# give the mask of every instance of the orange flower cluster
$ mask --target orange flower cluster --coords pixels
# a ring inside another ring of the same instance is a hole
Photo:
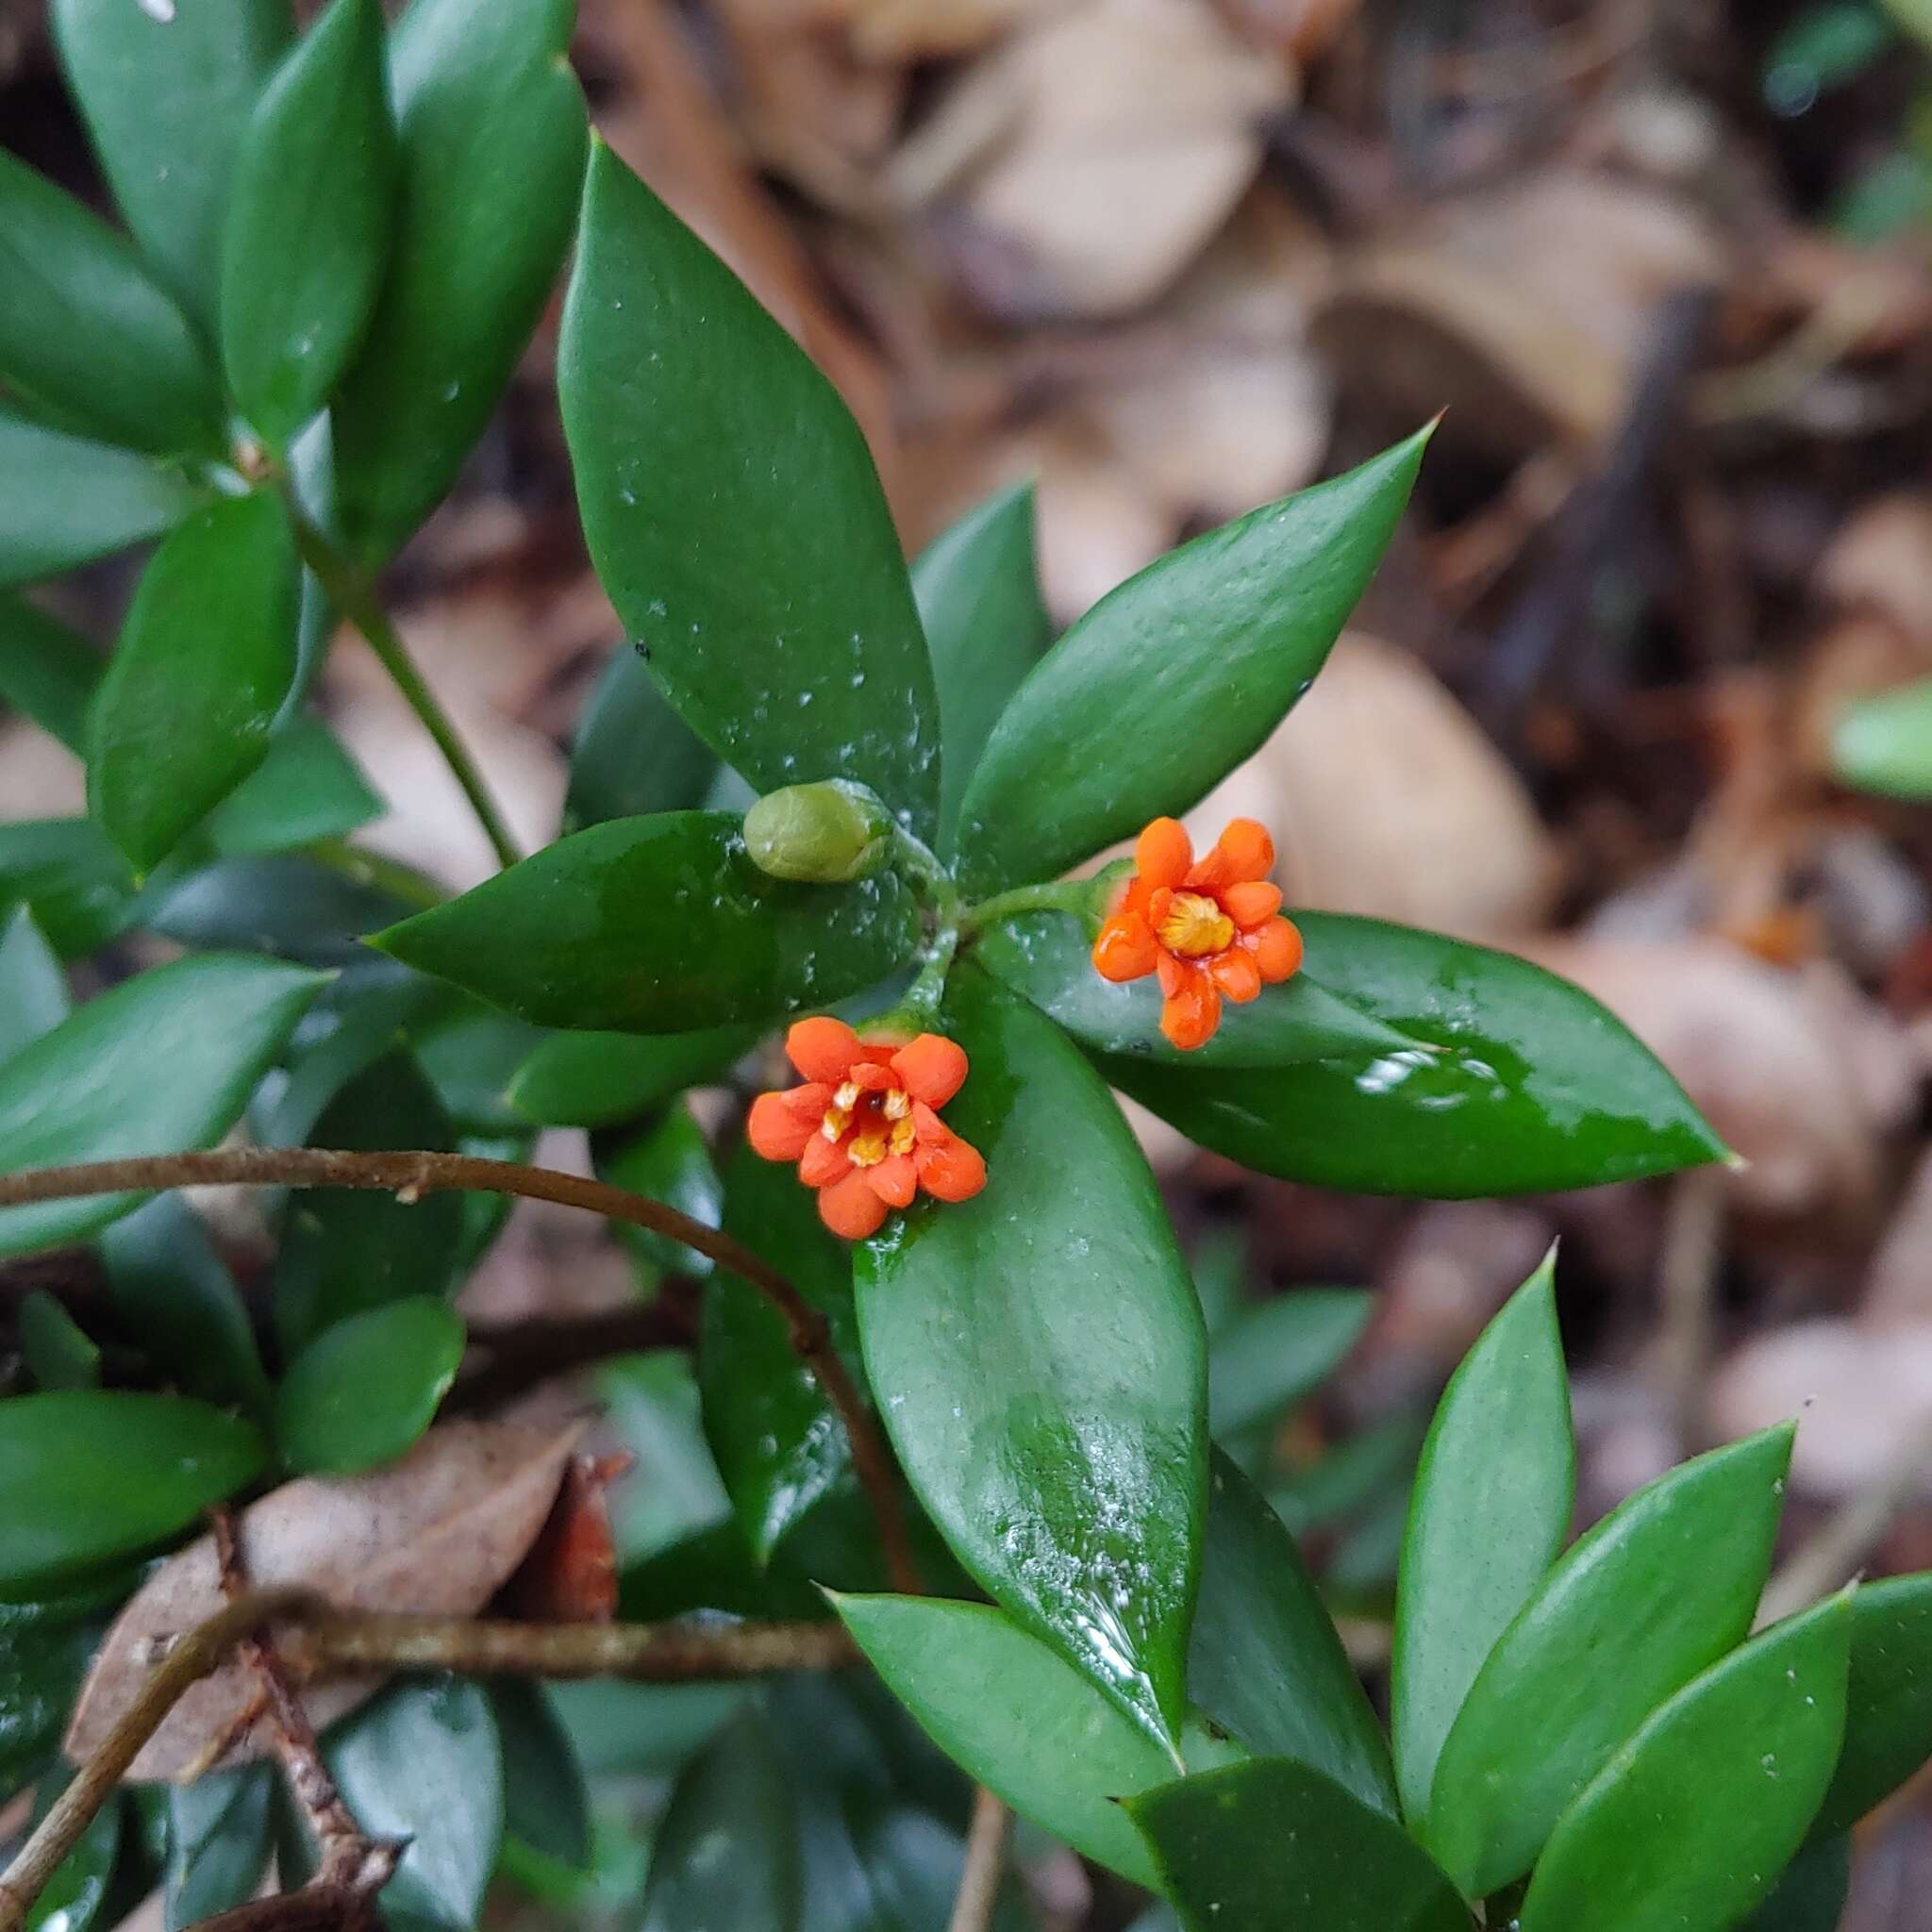
[[[1283,894],[1266,879],[1275,858],[1272,837],[1258,822],[1240,818],[1229,824],[1208,855],[1195,863],[1189,835],[1177,820],[1160,817],[1147,826],[1137,842],[1134,874],[1115,898],[1093,948],[1093,966],[1108,981],[1124,982],[1158,974],[1163,997],[1161,1032],[1176,1047],[1188,1051],[1205,1044],[1219,1026],[1224,997],[1239,1004],[1257,998],[1263,985],[1288,980],[1301,965],[1304,945],[1298,928],[1278,913]]]
[[[943,1201],[964,1201],[981,1191],[987,1174],[980,1155],[937,1117],[967,1077],[968,1057],[954,1041],[924,1032],[908,1043],[866,1042],[843,1022],[820,1016],[797,1022],[787,1032],[786,1052],[808,1084],[758,1096],[748,1117],[747,1136],[754,1152],[770,1160],[797,1162],[800,1179],[818,1191],[820,1217],[834,1234],[856,1241],[875,1233],[890,1209],[908,1207],[920,1189]]]

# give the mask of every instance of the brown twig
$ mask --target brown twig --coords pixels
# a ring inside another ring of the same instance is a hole
[[[976,1790],[961,1876],[949,1923],[948,1932],[987,1932],[992,1922],[1002,1881],[1013,1814],[999,1798],[982,1786]]]
[[[745,1244],[659,1202],[598,1180],[508,1161],[431,1151],[358,1151],[239,1147],[38,1169],[0,1176],[0,1208],[102,1193],[148,1191],[187,1186],[235,1185],[331,1187],[389,1191],[410,1203],[437,1190],[494,1192],[577,1208],[668,1237],[738,1274],[766,1298],[784,1320],[792,1350],[809,1366],[845,1428],[855,1472],[873,1510],[894,1589],[912,1593],[921,1590],[890,1455],[832,1341],[828,1324],[790,1280]]]
[[[312,1882],[294,1890],[247,1902],[198,1923],[191,1932],[341,1932],[341,1928],[357,1924],[368,1914],[368,1899],[348,1888]]]

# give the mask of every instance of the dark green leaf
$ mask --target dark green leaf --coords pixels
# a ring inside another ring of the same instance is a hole
[[[363,335],[381,283],[394,202],[399,155],[387,95],[384,21],[378,0],[333,0],[263,91],[238,155],[223,242],[220,330],[224,364],[233,394],[252,425],[279,447],[323,406]]]
[[[1274,1297],[1238,1315],[1213,1339],[1209,1353],[1209,1427],[1218,1440],[1267,1423],[1309,1394],[1333,1373],[1357,1341],[1374,1309],[1374,1296],[1362,1290],[1308,1288]]]
[[[0,700],[25,715],[79,757],[85,755],[86,713],[104,664],[101,656],[88,641],[23,597],[0,594]]]
[[[1475,1678],[1440,1754],[1425,1832],[1431,1849],[1472,1897],[1496,1890],[1526,1871],[1559,1815],[1652,1712],[1744,1637],[1768,1572],[1793,1432],[1784,1425],[1696,1457],[1635,1493],[1565,1554],[1500,1638]]]
[[[1839,779],[1855,789],[1912,801],[1932,797],[1932,678],[1864,700],[1848,708],[1837,722],[1833,739],[1833,756]]]
[[[704,1134],[688,1108],[679,1103],[649,1128],[600,1153],[595,1169],[600,1177],[626,1190],[665,1203],[710,1228],[720,1224],[724,1191]],[[711,1273],[710,1259],[663,1236],[621,1223],[614,1228],[620,1240],[654,1270],[703,1277]]]
[[[508,1106],[505,1097],[508,1083],[542,1035],[533,1027],[467,995],[432,981],[417,981],[430,991],[426,1009],[408,1028],[409,1038],[424,1071],[458,1128],[471,1135],[525,1137],[529,1124]]]
[[[1850,1678],[1842,1753],[1817,1819],[1816,1836],[1846,1831],[1921,1768],[1932,1755],[1932,1573],[1879,1580],[1860,1587],[1851,1601]]]
[[[385,806],[328,726],[316,717],[298,713],[275,731],[261,765],[225,798],[210,817],[207,828],[216,851],[225,858],[276,853],[318,841],[341,838],[381,815]]]
[[[733,1025],[690,1033],[646,1036],[614,1033],[561,1032],[544,1041],[518,1070],[508,1088],[508,1103],[525,1117],[541,1124],[594,1127],[641,1118],[691,1086],[703,1085],[722,1074],[751,1047],[758,1034],[756,1027]]]
[[[223,408],[204,350],[174,300],[153,281],[127,242],[77,201],[14,157],[0,150],[0,275],[8,296],[0,309],[0,375],[18,395],[78,431],[116,444],[162,453],[222,449]]]
[[[239,1117],[255,1084],[279,1051],[321,981],[306,970],[235,956],[210,955],[160,966],[103,994],[0,1066],[0,1172],[211,1146]],[[89,1233],[130,1210],[142,1197],[125,1192],[0,1209],[0,1253],[15,1253]]]
[[[192,1784],[169,1789],[164,1923],[167,1932],[178,1932],[254,1898],[273,1853],[270,1803],[275,1787],[273,1771],[266,1765],[251,1765],[205,1774]]]
[[[995,726],[963,799],[958,838],[963,879],[975,891],[1058,874],[1165,813],[1182,813],[1262,743],[1312,680],[1378,563],[1406,505],[1430,433],[1427,428],[1352,472],[1207,533],[1156,562],[1108,595],[1074,625],[1019,688]]]
[[[169,1371],[188,1392],[214,1401],[239,1403],[257,1414],[265,1408],[268,1388],[249,1314],[233,1279],[196,1215],[175,1194],[158,1196],[101,1233],[100,1250],[115,1308],[150,1356]]]
[[[108,1560],[146,1550],[192,1524],[206,1507],[225,1497],[260,1472],[266,1457],[260,1439],[251,1426],[203,1404],[174,1396],[93,1391],[26,1395],[0,1402],[0,1598],[37,1595]]]
[[[0,589],[49,577],[162,534],[209,499],[178,471],[146,456],[64,434],[0,409]]]
[[[733,1932],[792,1932],[798,1925],[799,1864],[796,1800],[777,1763],[773,1740],[762,1721],[748,1709],[734,1717],[679,1777],[655,1840],[641,1914],[641,1932],[694,1932],[710,1926]]]
[[[1392,1655],[1391,1727],[1405,1813],[1414,1822],[1426,1818],[1441,1748],[1483,1662],[1563,1549],[1574,1502],[1575,1459],[1567,1379],[1554,1300],[1554,1250],[1477,1340],[1450,1381],[1436,1412],[1412,1489],[1403,1552]]]
[[[276,1328],[285,1351],[293,1355],[344,1318],[412,1297],[441,1294],[448,1283],[461,1229],[461,1201],[456,1194],[434,1191],[412,1204],[380,1191],[318,1190],[294,1191],[290,1198],[273,1282]],[[332,1148],[452,1151],[455,1138],[446,1114],[412,1056],[395,1049],[347,1081],[315,1122],[310,1143]]]
[[[1291,1759],[1273,1757],[1190,1777],[1127,1801],[1127,1810],[1146,1839],[1191,1932],[1280,1932],[1288,1925],[1320,1926],[1322,1932],[1469,1932],[1470,1917],[1445,1877],[1401,1829],[1310,1767]]]
[[[621,1563],[633,1564],[729,1517],[729,1504],[703,1438],[698,1393],[689,1358],[681,1352],[659,1351],[607,1362],[595,1381],[620,1445],[633,1457],[633,1470],[609,1497],[612,1526]]]
[[[336,504],[341,531],[366,564],[397,549],[443,494],[486,425],[538,319],[571,235],[586,142],[584,102],[565,55],[575,10],[570,0],[414,0],[391,36],[390,69],[402,148],[396,225],[388,270],[359,352],[337,393],[332,414]]]
[[[832,386],[731,273],[601,144],[593,154],[559,348],[558,388],[587,540],[600,579],[659,686],[698,735],[759,791],[841,775],[865,783],[924,838],[933,836],[939,797],[939,726],[932,671],[897,538],[863,437]]]
[[[941,849],[949,851],[961,800],[977,760],[1006,705],[1052,641],[1052,624],[1041,600],[1036,566],[1034,489],[1030,482],[1010,487],[976,506],[935,538],[915,562],[911,575],[919,612],[929,645],[939,703],[942,754],[940,820]]]
[[[572,1869],[583,1870],[591,1864],[590,1799],[582,1769],[569,1733],[541,1685],[505,1677],[488,1687],[498,1733],[504,1769],[506,1822],[508,1832],[531,1849]]]
[[[945,1121],[986,1158],[988,1185],[974,1200],[910,1210],[858,1253],[855,1284],[868,1375],[907,1474],[956,1556],[1002,1606],[1094,1679],[1158,1739],[1172,1738],[1183,1713],[1185,1644],[1198,1574],[1206,1483],[1205,1341],[1197,1301],[1145,1160],[1105,1088],[1051,1023],[969,967],[954,973],[945,1015],[973,1069]]]
[[[1388,1750],[1364,1690],[1285,1524],[1238,1469],[1218,1451],[1212,1461],[1201,1590],[1188,1658],[1191,1695],[1204,1711],[1256,1754],[1290,1756],[1322,1772],[1373,1809],[1395,1816],[1395,1794]]]
[[[395,1460],[425,1431],[455,1378],[466,1341],[463,1321],[442,1299],[418,1294],[336,1322],[295,1357],[277,1391],[275,1413],[276,1443],[285,1465],[297,1474],[352,1474]]]
[[[1375,1507],[1398,1488],[1405,1500],[1426,1430],[1425,1419],[1415,1413],[1399,1413],[1388,1421],[1351,1435],[1272,1486],[1269,1498],[1293,1534],[1299,1536]]]
[[[1354,1007],[1414,1038],[1415,1045],[1302,1063],[1239,1070],[1174,1067],[1108,1055],[1099,1062],[1106,1076],[1201,1144],[1261,1172],[1351,1191],[1451,1198],[1569,1189],[1666,1173],[1725,1158],[1726,1150],[1657,1059],[1590,995],[1526,960],[1408,928],[1341,915],[1299,913],[1309,970]],[[1272,991],[1244,1011],[1267,1006]]]
[[[100,1587],[42,1601],[16,1604],[0,1600],[0,1801],[9,1801],[44,1768],[53,1756],[108,1619],[131,1589],[131,1579],[123,1578]]]
[[[1811,1842],[1790,1864],[1765,1903],[1741,1924],[1740,1932],[1837,1932],[1847,1901],[1852,1869],[1852,1841],[1846,1834]]]
[[[100,1378],[100,1351],[59,1301],[44,1291],[35,1290],[23,1299],[17,1313],[21,1349],[35,1386],[42,1391],[82,1390],[99,1387]]]
[[[143,574],[92,711],[88,788],[92,810],[138,869],[146,872],[264,759],[272,727],[294,679],[298,575],[287,515],[275,496],[259,492],[219,502],[187,519],[164,542]]]
[[[22,904],[0,915],[0,1062],[61,1024],[71,1009],[67,982],[60,962],[34,920],[30,907]]]
[[[1774,1626],[1716,1664],[1653,1713],[1558,1820],[1539,1860],[1520,1916],[1524,1932],[1624,1932],[1640,1925],[1671,1926],[1674,1932],[1727,1932],[1770,1892],[1781,1870],[1798,1851],[1830,1776],[1844,1722],[1849,1616],[1841,1597]]]
[[[142,922],[151,931],[191,947],[241,947],[316,966],[350,966],[369,958],[361,937],[391,921],[406,908],[386,887],[296,853],[278,853],[225,858],[198,868],[165,891],[156,888],[146,902]]]
[[[647,1032],[680,1031],[778,1015],[841,999],[875,982],[909,957],[920,936],[916,902],[901,876],[891,870],[848,886],[797,885],[774,880],[753,866],[744,852],[737,820],[723,813],[682,812],[608,822],[568,838],[451,902],[379,933],[372,942],[410,965],[450,980],[538,1024]]]
[[[288,0],[204,0],[186,8],[128,6],[122,0],[57,0],[51,10],[61,59],[114,196],[139,243],[195,318],[212,333],[218,281],[221,232],[236,155],[264,80],[292,35]]]
[[[654,684],[638,651],[626,645],[613,654],[585,709],[573,750],[563,817],[566,833],[612,819],[701,807],[718,768],[716,758],[682,720]]]
[[[58,955],[64,959],[83,958],[126,929],[150,900],[137,888],[125,858],[91,819],[80,818],[0,824],[0,892],[25,901]],[[158,877],[150,884],[158,893],[165,883]]]
[[[385,959],[365,954],[359,963],[332,979],[309,1008],[292,1039],[283,1064],[262,1086],[250,1111],[253,1137],[267,1146],[298,1146],[309,1141],[325,1110],[349,1083],[385,1056],[408,1045],[410,1033],[443,989]]]
[[[126,1802],[114,1792],[88,1824],[76,1844],[56,1870],[25,1917],[25,1932],[87,1932],[100,1918],[113,1890],[112,1882],[122,1841]],[[71,1778],[70,1774],[49,1777],[37,1792],[36,1824]]]

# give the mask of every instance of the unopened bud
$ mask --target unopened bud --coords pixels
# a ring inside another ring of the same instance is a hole
[[[868,875],[885,862],[891,848],[892,825],[884,807],[867,788],[845,780],[829,780],[783,788],[762,796],[745,814],[742,832],[749,858],[766,874],[791,882],[847,883]]]

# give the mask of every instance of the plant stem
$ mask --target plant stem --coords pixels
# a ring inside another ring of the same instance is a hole
[[[284,494],[301,555],[333,605],[360,633],[436,744],[488,838],[501,866],[514,865],[522,856],[479,771],[447,714],[408,655],[407,647],[367,585],[285,488]]]
[[[1004,1872],[1006,1854],[1013,1814],[998,1797],[982,1786],[976,1790],[960,1880],[949,1922],[948,1932],[987,1932],[992,1922]]]
[[[576,1208],[660,1234],[706,1256],[749,1283],[780,1313],[792,1349],[813,1373],[846,1431],[856,1474],[871,1505],[894,1590],[916,1594],[923,1588],[910,1548],[891,1459],[878,1429],[832,1341],[828,1323],[787,1277],[743,1243],[659,1202],[601,1181],[514,1162],[431,1151],[358,1151],[240,1147],[96,1162],[0,1174],[0,1208],[47,1200],[208,1185],[334,1187],[394,1192],[406,1204],[444,1190],[507,1194]]]
[[[966,908],[958,919],[961,937],[970,939],[1000,921],[1033,911],[1052,910],[1084,919],[1096,908],[1096,883],[1093,878],[1018,887]]]

